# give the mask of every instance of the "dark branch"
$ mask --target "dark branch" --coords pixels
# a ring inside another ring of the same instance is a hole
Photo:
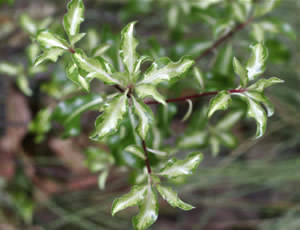
[[[208,55],[216,48],[221,44],[226,41],[226,40],[230,38],[239,31],[243,29],[249,24],[253,21],[253,18],[249,18],[246,22],[241,23],[237,25],[230,31],[222,37],[217,40],[213,43],[211,47],[208,48],[194,61],[198,62],[199,61]]]
[[[184,102],[189,99],[197,99],[201,97],[207,96],[216,95],[220,92],[218,91],[214,91],[212,92],[207,92],[196,94],[191,95],[182,97],[167,99],[166,101],[167,103],[171,103]],[[247,90],[245,89],[236,89],[234,90],[228,90],[229,93],[241,93]],[[154,100],[153,100],[151,101],[145,101],[144,103],[149,105],[154,104],[158,104],[160,103]]]
[[[147,168],[148,174],[151,174],[152,172],[149,160],[148,153],[145,141],[143,139],[142,142],[143,148],[145,155],[146,158],[145,161]]]

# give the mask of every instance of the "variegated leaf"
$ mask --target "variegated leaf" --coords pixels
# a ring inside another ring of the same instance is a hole
[[[139,97],[143,99],[146,97],[153,97],[153,99],[164,105],[166,105],[166,103],[164,97],[157,91],[155,86],[148,84],[141,84],[143,85],[138,85],[135,89],[136,92]]]
[[[37,40],[43,48],[47,49],[54,48],[59,48],[65,50],[69,50],[70,47],[66,40],[65,40],[57,35],[49,31],[42,31],[37,34]]]
[[[254,80],[264,72],[266,68],[266,62],[268,55],[268,51],[264,44],[260,43],[257,43],[251,46],[252,52],[252,54],[247,63],[246,68],[248,72],[248,79],[250,80]]]
[[[128,90],[124,94],[114,97],[110,102],[105,105],[104,111],[97,119],[95,124],[96,126],[96,130],[92,136],[90,137],[94,140],[99,140],[108,135],[111,135],[117,132],[118,128],[121,123],[123,118],[127,111],[128,103],[127,98],[127,94]]]
[[[183,210],[187,211],[193,209],[194,207],[182,201],[178,196],[177,192],[172,189],[173,188],[168,187],[164,187],[160,185],[156,185],[156,187],[159,192],[165,201],[166,200],[172,207],[176,208],[177,207]]]
[[[84,9],[85,11],[84,5],[82,0],[71,0],[68,5],[67,7],[68,9],[68,13],[64,16],[64,20],[63,22],[65,30],[69,38],[72,45],[73,45],[83,37],[84,35],[82,34],[78,36],[78,35],[80,31],[80,25],[84,20]]]
[[[125,151],[129,152],[138,157],[144,160],[146,159],[144,151],[140,146],[134,145],[130,145],[131,146],[127,146],[125,149]]]
[[[68,78],[72,81],[77,85],[80,87],[81,87],[87,91],[89,91],[90,87],[88,80],[87,80],[82,76],[80,75],[77,67],[76,64],[72,63],[70,63],[66,69]]]
[[[191,154],[185,159],[183,160],[178,160],[174,158],[170,159],[167,163],[160,171],[158,174],[166,177],[170,179],[175,178],[180,176],[184,176],[191,175],[193,172],[197,167],[201,161],[203,157],[202,153],[196,152],[195,152]]]
[[[139,206],[139,212],[137,216],[134,216],[132,222],[135,230],[144,230],[151,226],[157,220],[158,216],[159,206],[156,193],[150,185],[148,185],[146,191],[147,189],[146,194]]]
[[[144,75],[143,79],[138,82],[138,85],[145,84],[149,84],[156,85],[164,81],[170,81],[170,80],[174,81],[183,76],[190,68],[194,63],[194,62],[191,58],[187,57],[183,57],[177,62],[173,62],[168,58],[162,58],[154,62]]]
[[[248,83],[248,75],[247,71],[242,65],[237,58],[234,57],[233,64],[235,73],[240,77],[240,83],[242,87],[246,87]]]
[[[230,102],[231,102],[231,98],[230,94],[226,91],[222,91],[215,97],[210,101],[208,113],[208,117],[210,117],[218,110],[225,110],[227,109]]]
[[[177,145],[179,148],[188,149],[197,147],[202,146],[207,143],[208,138],[208,134],[206,130],[200,130],[202,131],[197,131],[189,134],[185,134],[178,142]]]
[[[270,100],[261,93],[253,91],[252,92],[248,91],[250,92],[246,92],[243,94],[250,98],[258,102],[263,104],[265,107],[266,108],[268,117],[271,117],[274,113],[274,107]]]
[[[204,76],[203,72],[197,67],[194,67],[193,70],[194,76],[196,80],[201,91],[203,91],[205,89]]]
[[[80,69],[79,73],[83,72],[86,77],[89,81],[95,78],[96,78],[102,81],[106,84],[112,85],[113,84],[122,85],[122,83],[116,78],[112,76],[115,71],[112,66],[103,59],[101,57],[89,58],[86,55],[81,49],[76,49],[75,53],[71,56],[76,64]]]
[[[269,79],[262,79],[258,81],[249,87],[247,88],[250,90],[258,91],[259,92],[263,92],[265,88],[266,88],[274,84],[281,83],[285,82],[284,81],[278,78],[274,77],[273,77]]]
[[[148,187],[147,185],[140,185],[136,186],[133,186],[131,190],[128,194],[124,195],[121,197],[114,200],[112,207],[112,216],[113,216],[118,212],[132,206],[138,205],[145,199],[146,195],[146,191]]]
[[[38,28],[36,24],[31,17],[27,14],[22,14],[20,17],[20,24],[23,30],[24,30],[31,35],[35,36],[38,31]]]
[[[36,58],[34,62],[34,66],[37,66],[46,61],[49,60],[53,62],[55,62],[57,61],[59,57],[63,55],[65,51],[63,49],[57,48],[50,48],[52,49],[48,49],[44,50],[42,54]]]
[[[5,74],[9,76],[17,76],[19,72],[19,68],[18,65],[16,65],[6,62],[0,62],[0,73]]]
[[[29,82],[25,75],[21,74],[18,78],[17,76],[16,83],[17,85],[22,92],[27,96],[32,96],[33,93],[29,86]]]
[[[137,131],[140,136],[143,140],[147,140],[146,139],[149,129],[151,126],[154,120],[153,112],[152,111],[150,107],[145,104],[144,103],[144,102],[137,98],[132,97],[132,99],[134,107],[134,113],[138,116],[139,120],[138,126],[137,127]]]

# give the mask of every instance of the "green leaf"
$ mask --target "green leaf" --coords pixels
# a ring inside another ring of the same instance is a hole
[[[104,44],[102,45],[101,45],[97,47],[92,50],[92,56],[95,57],[104,55],[104,54],[107,50],[111,48],[111,44]]]
[[[220,130],[228,130],[232,128],[236,123],[243,115],[243,112],[239,111],[237,111],[235,112],[229,113],[229,114],[225,116],[220,120],[218,122],[216,126],[217,129]]]
[[[78,35],[80,31],[80,25],[84,20],[84,9],[85,11],[84,5],[82,0],[71,0],[68,5],[67,8],[68,8],[68,12],[69,13],[65,14],[63,23],[66,32],[72,45],[73,45],[83,37],[84,35],[82,34],[78,36]]]
[[[172,189],[173,188],[168,187],[164,187],[160,185],[156,185],[156,187],[159,192],[165,201],[166,200],[172,207],[176,208],[177,207],[183,210],[187,211],[193,209],[194,207],[186,203],[179,199],[177,192]]]
[[[269,79],[262,79],[258,81],[252,85],[247,89],[252,90],[254,90],[259,92],[263,92],[265,88],[266,88],[274,84],[281,83],[285,82],[284,81],[278,78],[274,77],[273,77]]]
[[[111,101],[106,104],[104,108],[104,112],[98,117],[95,123],[96,129],[95,133],[90,137],[94,140],[99,140],[106,136],[116,133],[122,121],[125,114],[126,114],[128,105],[127,96],[128,91],[127,90],[124,94],[114,97]]]
[[[65,51],[59,48],[51,48],[53,49],[48,49],[44,50],[42,54],[36,58],[34,62],[34,66],[38,66],[39,65],[47,60],[49,60],[53,62],[55,62],[57,61],[59,57],[63,55]]]
[[[195,7],[199,7],[197,8],[205,9],[214,4],[216,4],[224,0],[201,0],[199,1],[195,1],[190,3]]]
[[[22,74],[18,77],[17,76],[16,83],[17,85],[22,92],[27,96],[32,96],[33,93],[29,86],[29,82],[26,76]]]
[[[248,80],[247,71],[242,65],[237,58],[234,57],[233,62],[234,70],[236,74],[240,77],[240,83],[242,87],[246,87],[248,83]]]
[[[69,50],[70,47],[66,40],[65,40],[59,36],[49,31],[42,31],[37,34],[37,40],[43,48],[47,49],[54,48],[59,48],[65,50]]]
[[[156,85],[163,81],[176,80],[185,74],[190,68],[194,63],[194,61],[189,57],[183,57],[177,62],[173,62],[168,58],[162,58],[154,62],[144,75],[143,79],[138,82],[138,85],[145,84],[149,84]]]
[[[151,226],[157,220],[158,216],[159,206],[156,193],[150,185],[148,185],[147,188],[146,194],[144,198],[140,204],[139,207],[140,210],[137,216],[134,216],[132,222],[135,230],[144,230]]]
[[[98,187],[101,189],[99,190],[104,190],[105,188],[106,183],[108,175],[108,171],[109,172],[107,168],[106,170],[105,170],[102,172],[100,174],[98,178]]]
[[[208,117],[210,117],[218,110],[225,110],[227,109],[230,102],[231,102],[231,98],[230,93],[229,93],[226,91],[222,91],[210,101],[208,113]]]
[[[149,129],[153,123],[154,119],[153,113],[150,107],[145,104],[144,103],[144,102],[137,98],[132,97],[132,99],[134,107],[134,113],[138,116],[139,120],[139,122],[137,128],[137,132],[142,139],[145,140],[147,140],[146,139]]]
[[[146,159],[144,151],[140,146],[134,145],[129,145],[131,146],[127,146],[125,149],[125,151],[129,152],[140,158],[144,160]]]
[[[166,105],[165,98],[157,91],[155,86],[148,84],[141,84],[143,85],[138,85],[135,89],[135,91],[140,98],[143,99],[146,97],[153,97],[153,99],[164,105]]]
[[[279,4],[280,0],[265,0],[261,3],[258,3],[255,8],[254,11],[254,17],[258,17],[263,16],[269,13]]]
[[[182,160],[178,160],[174,158],[170,159],[167,163],[160,171],[158,174],[166,177],[170,179],[175,178],[181,176],[191,175],[194,170],[195,172],[195,170],[201,161],[203,157],[203,155],[202,154],[198,152],[194,152],[189,155],[186,159]]]
[[[248,116],[255,119],[257,124],[257,128],[256,137],[257,139],[261,137],[262,137],[265,132],[267,123],[267,115],[265,111],[258,102],[249,97],[246,96],[242,94],[239,95],[243,96],[241,98],[246,101],[248,105],[248,109],[247,114]]]
[[[79,74],[78,69],[75,63],[70,63],[66,70],[67,71],[67,75],[71,81],[73,81],[75,84],[84,89],[88,92],[89,92],[90,86],[88,81],[83,77]]]
[[[112,207],[112,216],[113,216],[118,212],[132,206],[138,205],[140,203],[144,200],[146,195],[146,191],[148,187],[147,185],[136,185],[138,186],[133,186],[131,190],[128,194],[124,195],[121,197],[114,200]]]
[[[205,89],[204,76],[203,72],[197,67],[194,67],[193,70],[194,76],[196,80],[201,91],[203,91]]]
[[[247,9],[245,3],[239,2],[240,1],[235,1],[231,3],[231,7],[232,7],[233,14],[236,20],[240,21],[238,22],[242,22],[246,21],[248,14]]]
[[[0,73],[5,74],[9,76],[17,76],[19,73],[19,66],[17,65],[12,64],[5,62],[0,62]]]
[[[27,14],[25,13],[20,16],[20,24],[23,30],[30,34],[31,35],[36,35],[37,31],[38,33],[38,28],[36,24],[32,18]]]
[[[138,42],[135,38],[133,34],[134,34],[134,27],[136,23],[137,22],[131,22],[122,30],[121,35],[120,54],[121,57],[130,76],[131,75],[135,72],[135,70],[137,61],[139,57],[139,56],[136,51],[136,48],[138,44]]]
[[[53,113],[53,120],[58,122],[64,125],[64,129],[65,129],[64,135],[65,137],[78,135],[80,132],[80,115],[84,112],[88,111],[89,110],[97,110],[100,108],[104,101],[103,97],[98,94],[96,95],[89,94],[91,95],[81,96],[77,96],[59,103],[55,109]]]
[[[81,49],[76,49],[76,51],[72,56],[73,59],[76,64],[81,70],[84,74],[82,75],[86,75],[86,80],[90,81],[95,78],[96,78],[102,81],[106,84],[113,85],[117,84],[118,85],[122,85],[121,81],[118,79],[113,77],[113,74],[115,71],[112,66],[103,59],[101,57],[89,58],[86,55]]]
[[[183,135],[183,137],[178,141],[177,146],[180,148],[186,149],[195,148],[201,146],[202,146],[207,143],[208,134],[206,130],[201,130],[203,131],[198,131],[188,134]]]
[[[252,52],[252,54],[247,63],[246,68],[248,72],[248,79],[250,80],[254,80],[264,72],[266,68],[266,61],[268,57],[268,51],[264,44],[260,43],[257,43],[251,46]]]
[[[29,131],[36,134],[37,135],[35,139],[36,142],[40,142],[44,139],[44,135],[51,129],[51,116],[52,112],[50,108],[46,108],[41,110],[40,110],[37,115],[34,119],[29,125]]]
[[[34,62],[40,51],[39,45],[37,43],[33,43],[29,45],[26,49],[26,54],[29,60],[30,64],[34,64]]]
[[[231,73],[232,69],[232,63],[233,53],[233,49],[231,43],[224,48],[220,50],[216,59],[214,70],[215,71],[223,75],[223,76],[227,76]]]

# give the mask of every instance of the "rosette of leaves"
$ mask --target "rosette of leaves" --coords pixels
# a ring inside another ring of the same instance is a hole
[[[262,79],[256,82],[249,86],[248,83],[257,79],[261,75],[265,72],[266,67],[266,63],[268,56],[268,51],[263,43],[256,43],[251,46],[252,54],[244,67],[237,58],[234,58],[233,63],[235,73],[240,77],[240,87],[236,90],[230,92],[225,90],[221,92],[215,97],[210,101],[208,116],[210,117],[218,110],[226,110],[231,102],[231,96],[234,95],[238,96],[247,103],[248,107],[247,111],[247,115],[252,118],[256,119],[257,127],[256,138],[260,138],[265,132],[267,123],[267,117],[271,117],[274,113],[274,108],[272,104],[268,98],[264,95],[264,91],[267,87],[277,83],[283,83],[283,80],[275,77],[268,79]]]

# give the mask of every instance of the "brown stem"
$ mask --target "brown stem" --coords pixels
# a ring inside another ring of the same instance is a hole
[[[167,99],[166,102],[168,103],[172,103],[183,102],[189,99],[196,99],[201,97],[213,95],[216,95],[220,92],[218,91],[213,91],[211,92],[207,92],[196,94],[191,95],[182,97]],[[228,93],[241,93],[247,90],[248,89],[236,89],[232,90],[228,90]],[[144,103],[149,105],[154,104],[158,104],[160,103],[154,100],[153,100],[151,101],[145,101]]]
[[[146,160],[145,158],[145,163],[147,167],[148,174],[151,174],[152,172],[149,160],[148,153],[145,141],[143,139],[142,141],[143,149],[145,154]]]
[[[226,34],[217,40],[198,57],[195,61],[197,62],[199,61],[208,55],[216,48],[225,41],[233,36],[234,34],[243,29],[254,20],[253,19],[252,17],[246,21],[237,25],[230,31]]]

